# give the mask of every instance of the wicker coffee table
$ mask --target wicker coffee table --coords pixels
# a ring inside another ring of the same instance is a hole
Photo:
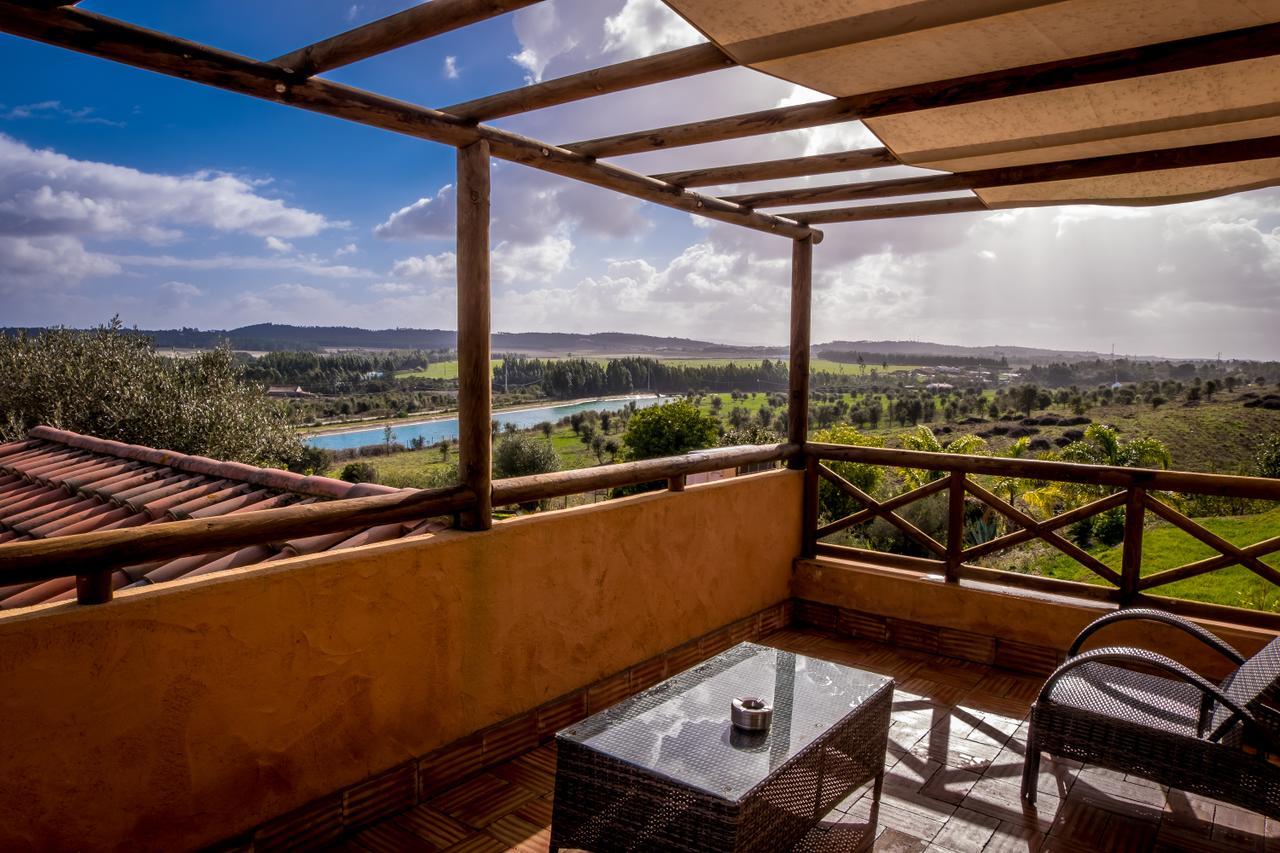
[[[842,798],[874,778],[877,804],[884,768],[893,691],[893,679],[815,658],[749,643],[743,643],[559,733],[551,849],[582,849],[601,853],[626,850],[755,851],[787,849],[801,841]],[[774,704],[772,728],[764,734],[742,734],[730,722],[730,701],[741,695],[756,695]]]

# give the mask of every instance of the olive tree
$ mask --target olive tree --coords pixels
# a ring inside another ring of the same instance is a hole
[[[0,338],[0,438],[11,440],[24,436],[30,428],[42,424],[108,439],[258,465],[285,465],[301,468],[315,467],[318,461],[306,451],[290,425],[284,407],[266,396],[262,387],[244,382],[241,370],[229,349],[222,348],[185,358],[170,358],[157,353],[150,339],[124,329],[117,318],[93,330],[52,329]]]
[[[506,478],[546,473],[558,470],[560,466],[560,460],[553,447],[545,441],[540,441],[525,432],[503,437],[497,444],[493,453],[493,471],[496,478]]]

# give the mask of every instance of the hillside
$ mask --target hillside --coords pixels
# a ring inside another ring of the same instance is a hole
[[[966,346],[934,343],[923,341],[855,341],[837,340],[814,346],[814,352],[835,351],[858,352],[873,354],[898,355],[910,354],[915,355],[961,357],[998,360],[1005,357],[1013,365],[1024,365],[1039,363],[1088,361],[1109,356],[1098,352],[1061,350],[1019,346]],[[1159,356],[1137,356],[1132,358],[1143,360],[1165,360]]]
[[[373,330],[341,326],[298,326],[286,324],[263,323],[227,330],[187,328],[136,331],[153,339],[160,348],[205,349],[228,343],[235,349],[251,351],[299,350],[433,350],[450,349],[456,345],[456,331],[440,329],[397,328]],[[532,355],[647,355],[659,357],[717,358],[786,358],[787,347],[760,345],[731,345],[695,339],[614,332],[582,334],[550,332],[501,332],[493,334],[491,345],[495,353],[511,352]],[[972,358],[998,361],[1002,358],[1015,365],[1090,360],[1105,357],[1102,353],[1001,345],[965,346],[918,341],[835,340],[813,345],[814,355],[836,351],[892,356],[911,355]],[[0,334],[12,335],[20,331],[36,332],[40,329],[0,328]],[[1160,359],[1155,356],[1141,356],[1145,359]]]

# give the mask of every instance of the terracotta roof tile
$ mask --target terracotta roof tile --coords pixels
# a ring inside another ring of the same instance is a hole
[[[0,544],[129,527],[186,518],[203,518],[332,499],[391,493],[399,489],[371,484],[352,484],[326,477],[302,475],[97,438],[48,427],[36,427],[25,440],[0,443]],[[127,567],[113,574],[112,587],[141,586],[297,556],[438,531],[448,526],[439,520],[428,519],[407,524],[384,525],[364,530],[308,537]],[[75,578],[61,578],[43,583],[0,586],[0,610],[75,597]]]
[[[270,492],[264,489],[239,494],[222,501],[194,509],[188,512],[190,518],[204,518],[222,515],[248,508],[252,508],[257,504],[261,503],[271,496]]]
[[[170,495],[147,500],[144,509],[147,514],[154,519],[159,519],[166,516],[168,510],[197,498],[203,497],[225,489],[228,485],[228,481],[224,480],[207,481],[202,478],[202,482],[196,482]]]

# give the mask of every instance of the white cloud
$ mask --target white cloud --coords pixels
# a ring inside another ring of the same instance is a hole
[[[375,277],[374,273],[368,270],[341,264],[332,264],[311,255],[297,255],[289,257],[263,256],[221,255],[209,257],[182,257],[171,255],[121,255],[102,256],[121,267],[160,268],[176,268],[194,270],[293,270],[320,277],[340,279],[366,279]]]
[[[113,260],[102,255],[87,251],[79,241],[71,237],[55,236],[24,237],[0,234],[0,293],[14,294],[37,285],[53,283],[61,287],[73,286],[86,278],[116,274],[121,271],[121,266]]]
[[[402,294],[415,292],[419,289],[412,284],[401,282],[382,282],[373,285],[368,289],[372,292],[378,294]]]
[[[422,198],[392,213],[388,219],[374,228],[375,236],[385,239],[419,239],[423,238],[450,239],[454,237],[454,224],[456,212],[453,201],[454,193],[452,185],[444,185],[433,198]]]
[[[397,260],[393,265],[391,272],[392,277],[411,279],[421,282],[434,282],[453,281],[456,271],[456,255],[452,252],[444,252],[437,255],[418,256]]]
[[[491,259],[491,275],[496,284],[527,284],[545,286],[568,267],[573,250],[573,242],[562,234],[547,234],[535,243],[504,242],[494,247]]]
[[[450,55],[445,57],[443,65],[443,74],[446,79],[454,80],[459,78],[459,73],[455,56]]]
[[[105,163],[75,159],[53,151],[35,149],[0,133],[0,234],[17,235],[57,234],[84,237],[137,238],[154,241],[177,239],[185,226],[264,237],[292,238],[311,236],[337,224],[319,214],[292,207],[258,192],[260,185],[230,174],[199,172],[184,176],[163,175]]]
[[[179,281],[169,281],[159,285],[157,303],[162,309],[171,313],[187,312],[191,307],[193,300],[203,295],[203,291],[198,287],[190,283]]]
[[[7,120],[17,120],[37,118],[62,118],[72,124],[94,124],[115,127],[125,127],[124,123],[94,115],[95,111],[93,107],[68,108],[58,100],[50,100],[41,102],[16,106],[8,109],[0,118]]]
[[[659,0],[628,0],[619,12],[605,19],[604,26],[604,50],[617,51],[625,58],[647,56],[706,41],[695,28],[682,19],[664,3]]]
[[[359,249],[355,243],[348,243],[335,250],[334,257],[341,257],[350,254],[356,253]]]
[[[269,236],[265,238],[265,245],[268,250],[279,252],[289,252],[293,250],[293,245],[274,236]]]

